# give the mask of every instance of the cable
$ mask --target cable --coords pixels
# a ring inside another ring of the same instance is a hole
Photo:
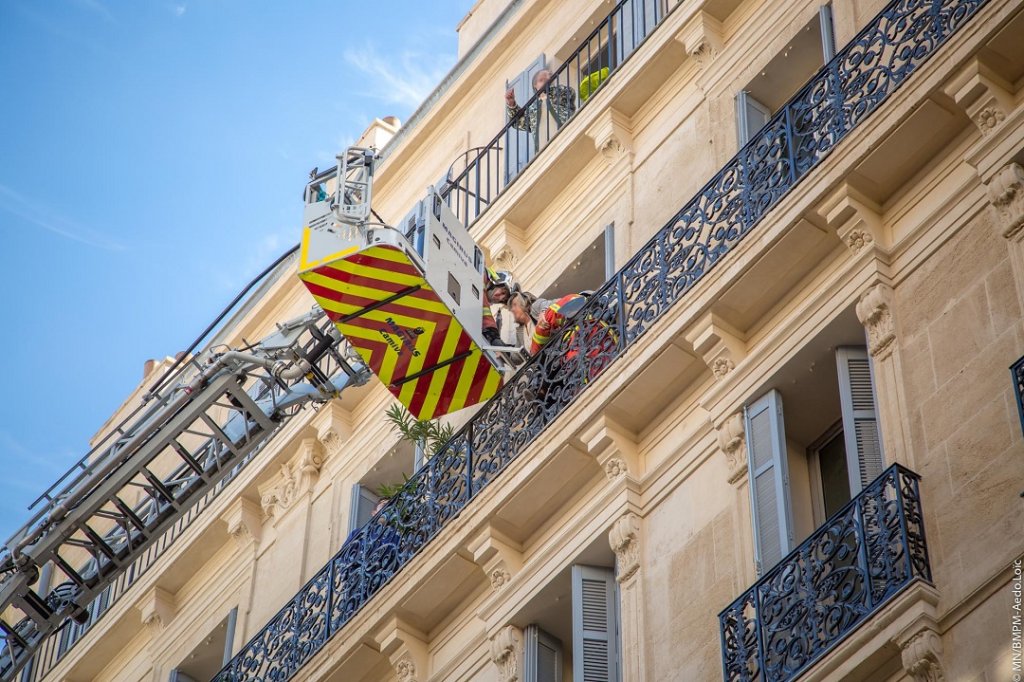
[[[158,390],[202,341],[224,318],[251,289],[282,262],[297,251],[300,245],[296,244],[279,257],[270,265],[248,283],[192,343],[185,351],[181,353],[174,363],[156,382],[149,390],[150,395]],[[390,225],[371,207],[370,212],[381,224]]]
[[[150,387],[149,392],[151,394],[157,391],[204,339],[230,312],[251,289],[286,259],[298,251],[301,245],[297,244],[290,248],[249,282],[244,287],[192,343],[185,351],[181,353],[170,368]]]

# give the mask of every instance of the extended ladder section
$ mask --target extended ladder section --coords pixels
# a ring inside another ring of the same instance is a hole
[[[497,354],[503,350],[486,346],[481,332],[484,309],[484,257],[465,227],[432,188],[398,228],[370,221],[374,151],[350,147],[340,158],[331,192],[329,179],[314,177],[307,187],[299,275],[309,291],[368,366],[396,398],[418,419],[431,419],[487,400],[500,389],[505,362]]]
[[[86,607],[192,507],[230,473],[239,470],[305,403],[328,401],[348,386],[364,384],[370,376],[361,360],[344,344],[321,310],[316,310],[280,326],[258,345],[239,351],[207,352],[190,362],[153,394],[150,401],[120,425],[33,505],[39,508],[33,519],[12,537],[0,553],[0,680],[13,680],[48,634],[87,617]]]
[[[398,228],[370,221],[375,151],[352,147],[340,156],[335,177],[314,177],[305,191],[305,222],[300,251],[299,275],[320,307],[283,325],[260,343],[241,350],[206,351],[149,394],[147,402],[110,433],[32,505],[36,515],[0,549],[0,681],[12,681],[49,634],[88,618],[87,607],[193,507],[251,459],[305,403],[330,401],[346,387],[367,383],[371,370],[418,419],[434,418],[490,399],[502,385],[502,369],[511,367],[497,353],[512,351],[483,344],[484,294],[484,258],[471,236],[432,188]]]

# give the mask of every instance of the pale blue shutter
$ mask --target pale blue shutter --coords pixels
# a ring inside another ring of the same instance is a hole
[[[535,153],[535,147],[536,131],[528,131],[524,129],[526,123],[519,123],[517,127],[512,127],[505,133],[505,182],[507,183],[519,173],[522,168],[526,165]],[[530,98],[535,94],[533,88],[533,79],[534,75],[545,68],[546,62],[545,56],[541,54],[529,67],[514,78],[506,82],[505,89],[514,88],[517,103],[522,109]],[[506,123],[511,120],[506,114]],[[525,117],[517,120],[525,121]]]
[[[351,497],[349,520],[349,533],[363,526],[369,520],[372,515],[373,510],[379,501],[379,497],[370,490],[357,483],[353,485]]]
[[[867,485],[881,474],[884,468],[884,457],[878,421],[870,358],[865,347],[844,347],[836,350],[841,410],[850,483],[851,497],[856,495]]]
[[[759,131],[766,125],[771,116],[771,112],[767,107],[756,100],[747,91],[743,90],[738,93],[735,98],[739,147],[745,144]]]
[[[617,63],[620,63],[630,55],[649,33],[653,30],[664,14],[663,0],[628,0],[612,17],[612,28],[615,40]]]
[[[781,396],[774,388],[745,408],[745,429],[749,463],[749,472],[756,562],[758,575],[774,566],[789,552],[793,545],[789,482]]]
[[[819,20],[822,43],[823,61],[827,64],[835,55],[835,44],[831,4],[826,4],[819,7]]]
[[[613,569],[578,565],[573,565],[572,570],[573,656],[573,682],[618,682],[620,678],[618,635],[618,601]]]
[[[184,673],[177,669],[173,669],[170,674],[169,678],[169,682],[198,682],[198,680]]]
[[[530,624],[524,631],[524,669],[523,682],[561,682],[562,678],[563,654],[561,641],[542,630],[536,624]]]

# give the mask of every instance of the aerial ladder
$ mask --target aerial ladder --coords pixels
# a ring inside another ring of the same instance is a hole
[[[513,348],[488,346],[482,334],[485,268],[483,255],[469,233],[433,187],[397,227],[371,221],[372,178],[376,156],[372,149],[350,147],[339,159],[333,180],[335,192],[326,191],[331,171],[311,178],[305,194],[305,222],[300,248],[299,277],[321,307],[382,383],[417,418],[427,420],[488,400],[502,386],[503,374],[515,365],[516,353]]]
[[[299,251],[299,276],[318,304],[310,312],[280,325],[262,341],[237,349],[215,346],[191,358],[159,381],[138,407],[36,501],[32,518],[0,548],[0,682],[13,682],[47,637],[74,622],[87,622],[89,605],[206,495],[255,457],[302,408],[335,399],[347,388],[366,384],[373,373],[418,419],[434,418],[487,400],[501,387],[503,373],[515,368],[512,349],[487,346],[482,335],[484,258],[469,234],[432,187],[397,228],[370,219],[375,150],[352,147],[339,156],[336,169],[312,176],[305,190],[305,223]]]

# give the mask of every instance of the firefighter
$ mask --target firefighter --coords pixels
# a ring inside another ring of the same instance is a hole
[[[530,294],[524,292],[512,298],[510,306],[516,322],[523,325],[534,325],[529,351],[531,355],[536,355],[542,347],[549,343],[553,336],[582,305],[591,292],[583,292],[579,294],[569,294],[553,301],[538,299]],[[569,315],[564,314],[566,310],[570,310]]]
[[[501,337],[501,330],[491,308],[493,304],[503,305],[507,304],[510,298],[518,289],[510,272],[506,271],[497,271],[487,268],[485,272],[484,280],[482,334],[490,345],[505,347],[510,346]]]
[[[518,293],[511,298],[510,307],[517,322],[523,325],[534,324],[534,329],[529,350],[530,355],[535,355],[556,336],[581,309],[593,292],[585,290],[579,294],[570,294],[553,301],[538,299],[527,293]],[[563,359],[570,362],[578,355],[578,349],[571,343],[577,334],[581,334],[587,358],[593,361],[610,352],[617,344],[617,333],[598,315],[588,314],[563,332],[568,345]],[[602,362],[591,366],[590,373],[599,373]]]

